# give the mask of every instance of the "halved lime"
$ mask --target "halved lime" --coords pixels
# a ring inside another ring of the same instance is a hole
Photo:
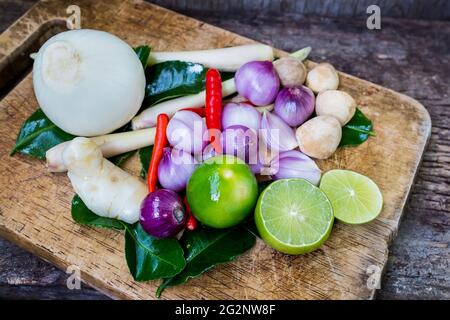
[[[281,252],[289,254],[301,254],[313,251],[321,246],[328,238],[332,228],[334,218],[331,204],[323,192],[318,188],[304,179],[282,179],[274,182],[267,187],[259,197],[255,211],[255,220],[257,228],[263,240],[273,248]]]
[[[334,215],[337,219],[345,223],[352,224],[361,224],[371,221],[377,217],[381,211],[383,202],[382,195],[378,187],[370,178],[355,172],[347,170],[332,170],[325,173],[321,179],[320,188],[326,195],[332,204]]]

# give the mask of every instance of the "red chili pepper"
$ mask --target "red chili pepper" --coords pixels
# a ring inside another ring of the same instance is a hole
[[[157,118],[156,130],[154,144],[151,159],[148,170],[148,189],[149,193],[150,193],[156,190],[157,177],[158,167],[163,155],[163,149],[167,144],[166,130],[169,122],[169,117],[165,114],[159,114]]]
[[[206,96],[205,103],[206,123],[209,133],[210,141],[213,145],[217,153],[221,153],[221,147],[218,139],[215,139],[221,128],[222,99],[222,83],[220,74],[218,70],[214,69],[209,69],[206,74]]]
[[[203,107],[199,108],[185,108],[181,110],[184,111],[190,111],[195,113],[202,117],[205,117],[205,108]]]
[[[186,224],[186,228],[191,231],[195,230],[197,226],[197,222],[198,223],[191,210],[187,202],[186,195],[183,200],[184,203],[186,208],[186,212],[188,213],[188,219]]]

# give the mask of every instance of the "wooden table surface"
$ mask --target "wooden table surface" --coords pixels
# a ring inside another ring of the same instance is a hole
[[[277,16],[252,12],[237,16],[196,12],[182,12],[196,18],[288,51],[308,45],[313,47],[311,59],[315,61],[327,60],[343,71],[411,96],[423,103],[430,113],[433,123],[432,136],[411,194],[398,235],[391,248],[388,266],[377,297],[383,299],[450,299],[449,249],[450,235],[450,70],[450,22],[407,20],[383,18],[381,31],[367,31],[364,19],[332,18],[315,17],[292,13],[284,13]],[[69,290],[66,286],[67,275],[7,241],[0,239],[0,298],[36,298],[101,299],[106,297],[83,284],[81,290]],[[34,0],[0,0],[0,31],[4,30],[33,4]]]

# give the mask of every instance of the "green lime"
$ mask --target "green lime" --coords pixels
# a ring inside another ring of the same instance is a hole
[[[272,247],[281,252],[291,254],[301,254],[313,251],[318,248],[326,241],[330,234],[334,219],[331,204],[323,192],[318,188],[304,179],[282,179],[274,182],[266,188],[260,196],[258,200],[255,212],[255,220],[257,228],[263,240]]]
[[[347,170],[331,170],[324,174],[321,180],[320,187],[328,197],[333,207],[334,216],[339,220],[345,223],[352,224],[360,224],[368,222],[376,218],[381,211],[383,202],[382,195],[378,187],[370,178],[355,172]]]
[[[256,179],[249,167],[241,160],[235,157],[226,155],[220,155],[207,160],[196,169],[190,178],[187,185],[186,194],[188,203],[195,217],[202,223],[208,226],[216,228],[225,228],[233,226],[239,223],[247,217],[253,210],[257,200],[258,192],[258,187]]]

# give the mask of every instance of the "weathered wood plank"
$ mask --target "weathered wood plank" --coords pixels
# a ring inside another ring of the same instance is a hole
[[[27,299],[105,299],[106,297],[99,292],[83,284],[81,286],[81,290],[76,289],[70,290],[67,286],[67,274],[48,263],[43,261],[32,254],[1,238],[0,243],[0,298]]]
[[[269,15],[282,15],[288,12],[298,14],[338,17],[356,17],[367,16],[366,11],[369,5],[378,5],[381,10],[382,17],[388,17],[418,19],[430,19],[434,20],[441,19],[450,19],[450,2],[446,0],[313,0],[274,0],[270,1],[260,0],[231,0],[227,1],[209,0],[152,0],[152,2],[174,10],[191,14],[200,14],[215,13],[223,15],[242,16],[250,16],[256,13]]]
[[[395,43],[400,43],[397,48],[412,47],[407,49],[413,51],[415,42],[419,48],[429,48],[438,43],[435,55],[423,55],[420,62],[414,54],[407,55],[401,60],[372,54],[372,48],[366,47],[363,41],[367,34],[356,25],[347,26],[347,20],[313,19],[297,15],[288,15],[281,17],[279,21],[271,22],[267,15],[258,16],[266,27],[252,25],[253,21],[243,18],[232,21],[222,18],[198,15],[199,18],[263,41],[267,40],[266,33],[272,28],[280,43],[279,47],[286,49],[298,48],[299,40],[292,35],[301,31],[300,37],[310,36],[314,41],[315,35],[323,41],[314,46],[313,57],[316,60],[333,56],[333,62],[349,73],[361,72],[361,76],[394,88],[410,78],[395,75],[398,69],[403,69],[406,64],[419,79],[429,79],[434,76],[433,90],[441,91],[442,101],[432,99],[422,101],[427,106],[433,102],[436,107],[430,110],[434,123],[439,122],[443,128],[448,126],[448,90],[443,81],[448,74],[447,70],[440,68],[447,57],[449,41],[434,41],[435,37],[441,40],[448,40],[448,25],[430,23],[422,24],[415,22],[399,24],[389,19],[388,24],[383,26],[383,33],[375,33],[374,39],[389,39],[380,43],[380,52],[390,52]],[[434,130],[430,147],[441,149],[429,156],[430,150],[426,153],[423,166],[420,172],[418,183],[424,178],[421,185],[416,187],[413,192],[405,221],[399,231],[399,238],[393,246],[392,256],[380,294],[382,298],[409,297],[417,298],[448,297],[449,281],[447,273],[448,267],[448,232],[448,214],[449,210],[448,197],[438,194],[433,196],[435,189],[448,190],[445,179],[449,180],[448,148],[442,151],[441,145],[449,145],[448,132],[443,132]],[[65,289],[65,283],[55,281],[51,284],[45,282],[46,275],[34,278],[28,274],[30,285],[20,286],[20,290],[9,290],[10,285],[7,284],[8,270],[19,270],[13,259],[8,258],[0,261],[0,296],[19,296],[31,286],[48,286],[46,290],[33,292],[41,297],[53,297],[58,292],[65,292],[66,297],[76,298],[79,294]],[[30,254],[16,258],[23,264],[20,270],[28,270],[32,273],[38,269],[50,273],[57,272],[64,278],[64,274],[59,271],[46,270],[54,268],[44,263],[38,267],[34,264],[24,263],[33,260]],[[355,50],[344,52],[348,45],[339,43],[329,47],[325,46],[330,38],[339,38],[352,30]],[[420,98],[433,97],[433,92],[423,91],[423,83],[412,80],[404,85]],[[14,252],[23,252],[5,241],[0,241],[0,245],[10,246]],[[431,33],[409,33],[421,27]],[[303,24],[294,24],[287,25],[283,22],[303,20]],[[311,25],[315,31],[303,30],[303,25]],[[377,68],[370,68],[376,62],[382,64]],[[382,79],[380,70],[389,75]],[[406,35],[410,36],[407,42],[401,41]],[[443,181],[437,182],[433,179],[440,176]],[[320,54],[315,50],[324,47]],[[427,269],[419,267],[426,263]],[[423,68],[423,63],[431,68]],[[417,249],[412,249],[412,242]],[[331,22],[333,29],[328,28]],[[433,141],[436,135],[440,136]],[[87,297],[92,293],[86,293]]]
[[[330,61],[340,69],[416,98],[424,104],[430,113],[433,123],[432,136],[426,152],[401,225],[398,237],[392,246],[387,270],[380,290],[378,294],[379,298],[419,299],[450,298],[449,250],[450,236],[450,129],[450,89],[448,85],[450,70],[450,22],[399,21],[392,19],[384,19],[382,31],[367,31],[364,20],[333,19],[287,14],[276,17],[270,15],[262,14],[251,19],[226,19],[218,16],[204,15],[201,19],[224,28],[264,41],[288,51],[295,50],[299,43],[314,47],[310,58],[315,61]]]
[[[2,33],[4,30],[15,21],[29,9],[32,5],[36,3],[36,0],[2,0],[0,3],[0,12],[2,13],[0,17],[0,29]]]

